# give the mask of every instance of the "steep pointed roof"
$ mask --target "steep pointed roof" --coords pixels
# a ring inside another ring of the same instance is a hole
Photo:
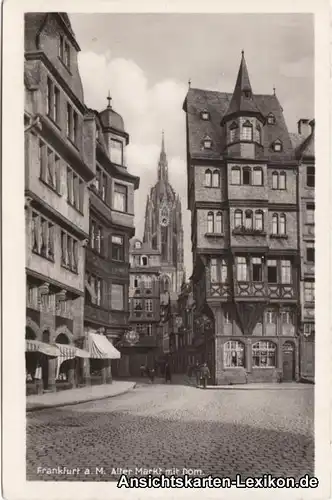
[[[164,131],[162,131],[162,139],[161,146],[160,157],[158,165],[158,181],[163,181],[168,184],[168,164],[165,149]]]
[[[251,86],[247,67],[243,50],[241,60],[241,61],[235,86],[232,97],[227,110],[224,116],[224,119],[232,115],[236,114],[255,113],[261,115],[261,113],[255,101],[252,90]]]

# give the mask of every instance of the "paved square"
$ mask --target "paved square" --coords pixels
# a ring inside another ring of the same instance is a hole
[[[314,388],[310,386],[289,389],[231,390],[210,389],[206,391],[183,385],[143,384],[127,394],[105,400],[62,408],[39,411],[27,414],[27,480],[117,480],[121,471],[113,469],[158,468],[166,469],[177,468],[180,474],[184,468],[196,470],[196,474],[206,475],[210,474],[234,477],[236,473],[256,476],[266,473],[299,477],[305,473],[314,474]],[[79,467],[81,472],[68,475],[38,473],[38,467],[47,468],[67,467],[68,471]],[[83,471],[88,468],[90,474],[84,475]]]

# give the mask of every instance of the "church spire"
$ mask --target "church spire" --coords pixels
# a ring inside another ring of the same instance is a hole
[[[165,150],[164,131],[163,129],[162,132],[162,136],[161,149],[159,162],[158,167],[158,181],[162,180],[167,183],[168,183],[168,164]]]

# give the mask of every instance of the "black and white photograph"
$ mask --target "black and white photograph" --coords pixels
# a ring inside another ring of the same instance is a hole
[[[323,482],[318,467],[327,448],[318,444],[315,428],[327,429],[331,389],[320,387],[319,369],[330,379],[331,367],[319,355],[318,336],[330,346],[327,308],[319,314],[315,302],[317,275],[315,256],[318,219],[316,207],[329,190],[317,190],[316,155],[320,172],[327,171],[330,158],[317,154],[322,124],[315,103],[317,60],[315,13],[311,12],[152,12],[93,11],[86,12],[62,2],[68,12],[25,10],[21,20],[22,42],[20,116],[25,131],[14,147],[21,148],[21,162],[4,163],[4,169],[15,171],[21,178],[17,220],[23,223],[19,239],[9,252],[20,277],[10,290],[25,295],[10,314],[19,317],[22,325],[11,332],[7,312],[4,336],[14,336],[20,351],[19,393],[22,397],[24,480],[30,489],[49,486],[44,498],[61,498],[62,492],[71,491],[71,498],[84,498],[73,485],[90,487],[91,496],[100,483],[110,483],[117,498],[130,492],[144,498],[147,488],[157,488],[155,494],[187,495],[207,486],[213,495],[227,497],[230,492],[264,488],[264,495],[313,497]],[[9,221],[9,184],[4,181],[3,219]],[[319,211],[320,223],[329,221],[330,201],[325,197],[325,212]],[[329,260],[329,239],[325,237],[326,265]],[[13,253],[19,247],[24,255],[15,262]],[[324,293],[329,294],[328,266]],[[3,259],[4,277],[11,271]],[[4,227],[3,240],[8,242],[8,226]],[[317,248],[321,265],[324,248]],[[8,363],[9,353],[5,343],[4,352]]]

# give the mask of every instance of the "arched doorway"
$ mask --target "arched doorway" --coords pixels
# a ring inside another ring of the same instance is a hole
[[[295,346],[293,342],[288,341],[283,344],[282,348],[283,356],[283,381],[287,382],[288,381],[293,381],[295,378]]]

